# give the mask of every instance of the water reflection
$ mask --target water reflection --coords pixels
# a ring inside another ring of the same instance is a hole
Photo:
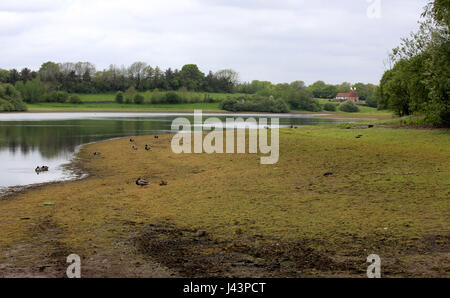
[[[193,124],[193,115],[178,113],[145,114],[141,113],[44,113],[18,113],[16,114],[0,114],[0,187],[5,187],[17,185],[24,185],[72,178],[73,174],[64,169],[62,165],[69,162],[78,146],[83,144],[117,137],[145,135],[156,133],[160,134],[170,132],[172,120],[180,116],[187,117]],[[313,125],[321,123],[329,123],[339,121],[334,119],[320,118],[314,118],[310,115],[280,115],[280,126],[301,125]],[[213,114],[224,122],[227,117],[273,117],[273,115],[245,115]],[[34,170],[36,166],[49,166],[50,172],[42,172],[37,176]],[[209,115],[204,113],[204,119]]]

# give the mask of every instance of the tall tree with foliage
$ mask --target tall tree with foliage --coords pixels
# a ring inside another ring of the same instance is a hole
[[[390,58],[395,67],[385,72],[381,80],[379,92],[380,96],[380,106],[392,109],[400,116],[416,113],[424,113],[426,121],[436,126],[450,126],[450,105],[449,101],[450,85],[450,32],[449,28],[450,22],[450,0],[436,0],[427,4],[423,14],[420,28],[418,32],[412,33],[410,37],[402,39],[401,45],[393,50]]]

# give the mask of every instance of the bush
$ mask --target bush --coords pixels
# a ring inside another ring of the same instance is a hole
[[[180,96],[175,92],[171,91],[172,92],[167,92],[165,95],[164,101],[169,104],[177,104],[181,103],[182,100]]]
[[[20,92],[19,92],[10,84],[0,84],[0,111],[24,111],[28,109],[22,100]]]
[[[131,86],[126,90],[125,95],[125,103],[129,104],[133,102],[135,97],[137,93],[134,87],[135,86]]]
[[[324,106],[324,110],[327,111],[333,112],[337,110],[337,105],[332,103],[326,103]]]
[[[359,112],[359,107],[352,101],[347,101],[341,104],[340,103],[339,109],[344,112],[354,113],[355,112]]]
[[[79,96],[75,94],[72,94],[71,96],[70,94],[69,101],[72,104],[81,104],[82,102]]]
[[[121,91],[120,91],[116,93],[115,100],[117,103],[122,104],[124,101],[124,93]]]
[[[134,98],[134,100],[133,98],[135,104],[143,104],[144,102],[144,96],[138,93],[137,93]]]
[[[224,110],[236,112],[240,111],[251,112],[258,112],[281,113],[285,113],[289,112],[289,108],[287,104],[282,100],[276,100],[271,97],[253,96],[255,97],[247,97],[231,98],[229,97],[221,102],[220,108]]]
[[[376,98],[375,97],[371,97],[371,98],[366,99],[366,105],[373,108],[378,108],[378,102]]]
[[[67,92],[63,91],[53,91],[44,95],[44,101],[49,102],[54,102],[63,103],[67,102],[69,98],[69,94]]]
[[[152,93],[151,98],[151,103],[154,104],[159,104],[163,102],[164,101],[164,97],[162,93],[156,88]]]

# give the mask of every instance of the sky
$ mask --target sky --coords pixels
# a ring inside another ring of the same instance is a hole
[[[232,69],[238,72],[242,81],[267,80],[278,83],[302,80],[309,84],[319,80],[335,84],[346,81],[352,83],[361,82],[377,84],[386,68],[385,63],[388,53],[400,43],[400,39],[418,28],[418,20],[427,0],[183,0],[24,0],[18,1],[0,0],[0,68],[7,69],[28,67],[36,71],[45,61],[64,62],[89,61],[96,65],[97,70],[102,70],[112,64],[128,66],[136,61],[143,61],[154,67],[179,69],[185,64],[197,64],[202,72]]]

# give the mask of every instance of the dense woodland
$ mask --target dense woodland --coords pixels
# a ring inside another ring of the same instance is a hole
[[[435,0],[427,5],[422,16],[420,29],[416,32],[411,33],[410,37],[403,39],[400,46],[394,49],[390,57],[391,69],[385,72],[380,82],[379,95],[379,108],[385,108],[393,110],[400,116],[419,114],[425,114],[425,121],[436,126],[450,126],[450,104],[449,100],[450,86],[450,0]]]

